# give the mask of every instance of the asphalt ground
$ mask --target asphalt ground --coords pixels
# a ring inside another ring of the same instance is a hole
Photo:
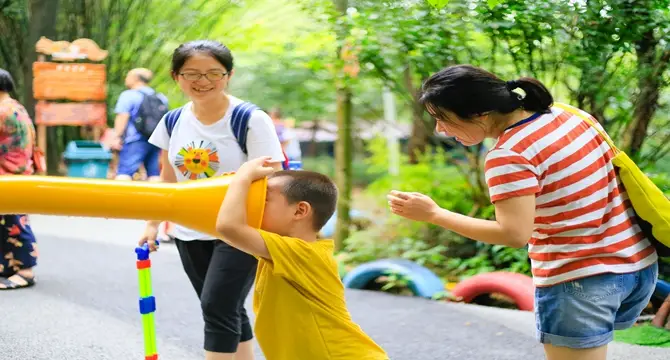
[[[0,307],[2,314],[0,325],[0,360],[92,360],[96,359],[129,360],[145,358],[141,317],[138,310],[138,284],[134,248],[143,223],[136,221],[34,216],[30,219],[38,236],[40,256],[37,272],[37,285],[32,288],[0,293]],[[491,359],[544,359],[542,348],[534,338],[534,319],[532,313],[461,304],[446,303],[369,291],[349,290],[347,296],[349,308],[355,321],[396,360]],[[156,327],[159,359],[172,360],[203,359],[202,342],[203,325],[196,296],[182,269],[176,250],[172,244],[166,243],[152,257],[153,292],[157,302]],[[670,350],[636,347],[623,344],[612,344],[609,359],[670,359]],[[265,359],[257,346],[257,359]],[[251,297],[246,304],[251,315]]]

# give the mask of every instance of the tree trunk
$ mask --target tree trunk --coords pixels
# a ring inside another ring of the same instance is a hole
[[[344,240],[348,238],[351,221],[350,216],[352,185],[352,136],[351,132],[352,120],[352,92],[348,85],[347,75],[340,68],[340,74],[341,78],[338,82],[337,89],[337,128],[338,136],[335,144],[336,166],[335,180],[339,190],[339,199],[337,209],[337,219],[334,239],[335,243],[335,251],[342,250]],[[338,12],[339,16],[346,16],[346,10],[348,6],[348,0],[334,0],[335,6]],[[338,40],[343,43],[348,34],[349,30],[345,24],[340,23],[337,30]],[[342,53],[341,48],[338,48],[338,55],[341,59]]]
[[[42,35],[53,40],[56,35],[56,18],[59,4],[59,0],[30,0],[29,34],[23,50],[24,54],[23,72],[24,84],[23,92],[24,96],[24,105],[34,122],[35,119],[35,100],[33,96],[33,80],[32,65],[37,59],[37,54],[34,46]],[[56,133],[56,128],[52,127],[48,129],[47,143],[47,168],[49,174],[57,174],[60,157]]]
[[[23,65],[24,85],[23,89],[24,105],[33,119],[35,115],[35,101],[33,97],[33,79],[32,68],[33,64],[37,59],[35,45],[41,36],[47,37],[53,40],[56,34],[56,18],[59,4],[59,0],[30,0],[29,4],[30,8],[29,28],[29,32],[27,40],[24,45],[24,61]]]
[[[637,65],[638,71],[638,82],[639,92],[634,105],[633,117],[627,128],[623,138],[622,147],[629,155],[635,159],[639,158],[644,141],[647,136],[647,131],[650,123],[657,110],[663,72],[668,68],[668,63],[670,60],[670,51],[666,51],[660,58],[656,58],[656,49],[659,41],[654,38],[653,30],[649,29],[637,43],[637,47],[636,51],[638,59]]]
[[[338,137],[335,145],[336,159],[336,181],[339,191],[339,199],[337,209],[337,219],[335,236],[336,250],[342,249],[344,240],[348,238],[351,220],[349,214],[351,206],[352,180],[352,138],[351,133],[352,113],[351,90],[346,86],[337,90],[337,115]]]

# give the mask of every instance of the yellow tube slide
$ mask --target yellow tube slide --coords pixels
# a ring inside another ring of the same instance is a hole
[[[215,229],[216,217],[233,175],[229,174],[207,179],[196,180],[179,183],[165,183],[110,180],[45,176],[18,176],[12,175],[0,176],[0,214],[32,214],[149,220],[167,220],[219,238]],[[249,226],[260,228],[264,209],[267,186],[267,178],[252,183],[247,199],[247,217]]]

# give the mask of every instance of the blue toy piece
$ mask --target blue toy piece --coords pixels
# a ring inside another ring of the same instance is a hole
[[[156,304],[155,297],[153,296],[148,296],[150,297],[140,298],[139,300],[139,304],[140,314],[144,315],[152,313],[156,311]]]
[[[656,288],[654,294],[654,298],[656,298],[661,301],[663,301],[670,296],[670,283],[659,279],[657,282]]]
[[[137,247],[136,246],[135,251],[137,255],[137,260],[139,261],[144,260],[148,260],[149,258],[150,251],[149,249],[149,245],[145,242],[142,247]],[[155,240],[155,244],[157,247],[161,244],[160,243],[158,239]]]
[[[435,295],[445,291],[444,284],[441,279],[428,269],[411,261],[404,259],[383,259],[363,264],[353,269],[344,277],[343,281],[345,288],[363,289],[372,281],[378,277],[393,274],[402,276],[409,281],[408,288],[417,296],[427,298],[431,298]]]

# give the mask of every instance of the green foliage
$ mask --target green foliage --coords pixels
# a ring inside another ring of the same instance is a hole
[[[259,52],[253,58],[253,62],[241,66],[231,87],[231,92],[243,97],[268,110],[273,107],[280,107],[285,117],[292,117],[299,121],[304,120],[314,121],[321,118],[325,115],[334,113],[335,97],[335,89],[331,75],[324,62],[319,58],[328,58],[328,53],[314,53],[307,55],[296,54],[296,45],[289,44],[283,50],[283,56],[272,52]]]
[[[352,164],[352,178],[353,186],[357,187],[366,186],[376,180],[380,175],[379,173],[371,172],[365,162],[363,157],[360,156],[355,158]],[[303,168],[307,170],[316,171],[327,175],[333,178],[335,175],[335,160],[332,156],[321,155],[323,156],[311,157],[303,157],[302,161],[303,163]]]
[[[665,172],[661,172],[661,173],[650,174],[649,177],[659,188],[669,199],[670,197],[670,173]]]

